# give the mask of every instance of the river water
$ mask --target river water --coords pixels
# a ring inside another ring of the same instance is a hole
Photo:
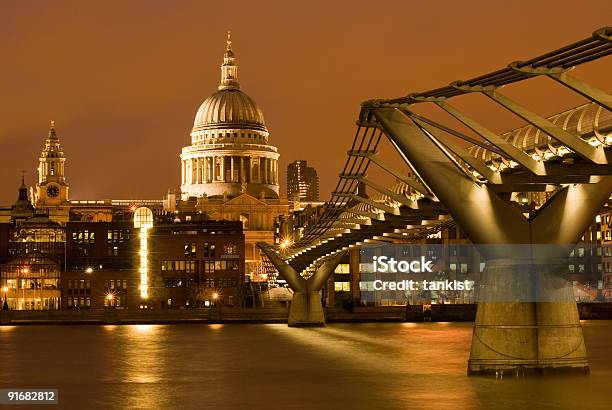
[[[193,408],[296,409],[318,408],[333,409],[399,409],[586,408],[612,408],[612,321],[584,321],[583,325],[591,366],[590,376],[494,380],[485,378],[467,378],[466,372],[471,336],[471,323],[331,324],[324,328],[291,328],[278,324],[189,325],[25,326],[0,327],[0,388],[58,388],[61,408],[114,408],[189,409]]]

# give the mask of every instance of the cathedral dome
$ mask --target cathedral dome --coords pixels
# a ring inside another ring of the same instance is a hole
[[[199,108],[195,118],[193,132],[220,129],[246,129],[263,131],[267,133],[262,112],[253,100],[245,93],[241,91],[237,78],[238,74],[233,51],[231,38],[228,32],[226,50],[221,68],[221,80],[217,91],[206,99]]]
[[[244,194],[259,198],[279,200],[278,169],[279,156],[277,148],[268,142],[269,135],[261,109],[257,105],[247,94],[240,90],[236,60],[232,47],[231,34],[228,32],[218,91],[206,98],[197,111],[191,133],[191,145],[183,148],[181,154],[181,196],[183,200],[194,197],[199,198],[234,198]]]
[[[195,118],[193,131],[199,131],[217,129],[254,129],[267,132],[262,111],[248,95],[240,90],[236,84],[234,87],[221,89],[210,96],[203,102],[198,110]]]

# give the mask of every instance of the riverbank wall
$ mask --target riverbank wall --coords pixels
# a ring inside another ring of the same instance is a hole
[[[241,308],[213,307],[200,309],[160,309],[144,310],[110,309],[39,311],[0,311],[0,325],[70,324],[148,324],[183,323],[287,323],[289,309],[285,307],[251,308]],[[475,304],[437,304],[431,305],[387,306],[375,307],[356,307],[351,310],[335,307],[326,307],[326,321],[330,323],[400,322],[445,322],[474,321],[477,308]],[[612,319],[612,303],[577,304],[581,319]]]

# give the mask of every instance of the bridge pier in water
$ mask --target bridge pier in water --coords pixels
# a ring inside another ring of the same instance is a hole
[[[319,266],[311,277],[306,279],[299,274],[289,263],[284,260],[268,245],[263,242],[257,245],[268,258],[278,271],[281,277],[285,279],[293,291],[293,295],[289,314],[288,325],[291,327],[313,327],[325,325],[325,316],[322,304],[321,295],[321,290],[325,283],[341,260],[346,251],[341,251]]]
[[[407,110],[396,108],[373,108],[373,115],[389,138],[408,163],[444,205],[476,246],[483,245],[481,252],[487,261],[483,276],[484,291],[480,294],[467,374],[511,374],[565,372],[588,372],[588,361],[576,304],[571,291],[555,267],[562,258],[567,256],[612,191],[612,176],[593,177],[588,183],[564,184],[531,218],[526,218],[516,206],[499,195],[486,183],[482,183],[461,169],[453,158],[462,158],[490,180],[499,184],[499,175],[475,162],[462,149],[452,145],[436,130],[420,121]],[[527,162],[526,154],[519,159]]]

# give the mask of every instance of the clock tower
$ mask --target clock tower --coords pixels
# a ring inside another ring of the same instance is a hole
[[[68,196],[68,191],[69,187],[66,181],[65,174],[65,157],[58,138],[55,128],[55,122],[51,121],[49,132],[45,142],[45,146],[39,158],[38,175],[38,181],[35,192],[35,207],[48,210],[50,218],[62,222],[67,221],[69,209]]]

